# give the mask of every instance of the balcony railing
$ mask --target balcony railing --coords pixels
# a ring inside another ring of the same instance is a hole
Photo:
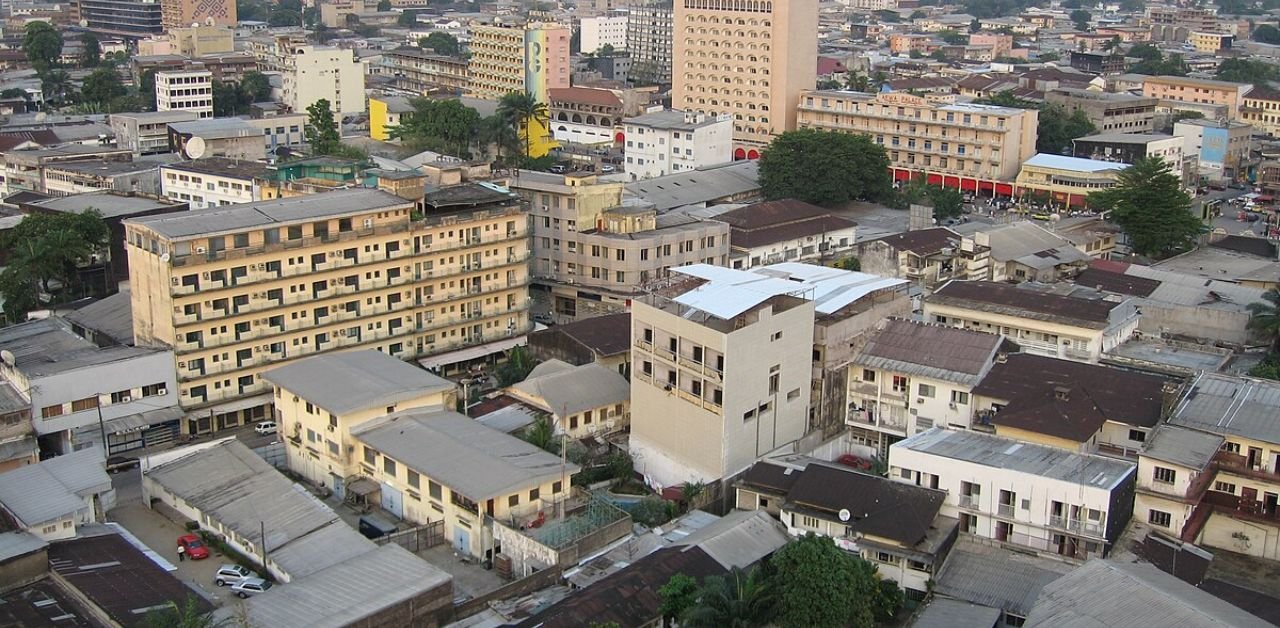
[[[979,496],[975,495],[962,495],[964,494],[958,496],[958,507],[975,510],[979,508],[978,504]]]
[[[997,509],[997,514],[1002,517],[1011,518],[1015,517],[1015,506],[1012,504],[998,504]]]

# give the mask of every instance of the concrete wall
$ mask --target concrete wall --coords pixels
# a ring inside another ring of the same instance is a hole
[[[1142,299],[1141,306],[1142,316],[1137,328],[1144,333],[1154,335],[1168,334],[1240,345],[1247,344],[1256,340],[1246,327],[1249,317],[1248,313],[1190,306],[1174,306]]]
[[[45,577],[50,571],[47,548],[42,548],[33,552],[4,561],[0,566],[0,592],[18,588],[37,581]]]
[[[454,594],[452,580],[435,588],[395,604],[362,619],[346,624],[350,628],[399,628],[405,626],[412,626],[416,628],[433,628],[447,624],[454,617],[453,598]]]
[[[71,370],[31,381],[31,403],[33,410],[33,422],[38,434],[49,434],[98,424],[98,409],[92,408],[76,412],[71,411],[70,404],[76,400],[98,396],[103,420],[107,421],[129,415],[178,405],[177,387],[173,353],[169,351],[154,351],[137,357],[101,365]],[[47,406],[67,404],[64,414],[46,419],[41,417],[41,410]],[[130,390],[133,402],[110,403],[112,393]],[[141,388],[160,383],[166,394],[143,397]]]

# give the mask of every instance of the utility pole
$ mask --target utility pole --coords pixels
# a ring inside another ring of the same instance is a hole
[[[260,541],[263,572],[264,577],[270,573],[267,567],[267,541],[265,535],[265,521],[260,520]]]
[[[105,422],[102,414],[100,397],[102,393],[95,393],[95,408],[96,408],[103,448],[104,462],[109,456],[109,448],[106,431],[105,430]]]

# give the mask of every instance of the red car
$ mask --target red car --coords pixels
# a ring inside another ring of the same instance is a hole
[[[177,542],[178,546],[183,548],[187,557],[193,560],[198,560],[208,558],[210,554],[209,549],[197,535],[185,535],[178,538]]]

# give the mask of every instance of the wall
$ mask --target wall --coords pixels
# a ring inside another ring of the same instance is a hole
[[[1253,336],[1246,327],[1249,317],[1248,312],[1233,311],[1213,308],[1204,308],[1166,304],[1140,299],[1142,315],[1137,328],[1146,334],[1157,335],[1167,334],[1222,342],[1238,345],[1245,345],[1254,341]]]
[[[454,620],[461,620],[484,611],[488,608],[490,602],[522,596],[559,584],[563,572],[560,567],[553,567],[535,573],[512,582],[484,595],[468,600],[454,607]]]
[[[451,581],[435,588],[399,602],[364,618],[347,624],[347,628],[400,628],[406,626],[417,628],[433,628],[446,625],[455,618],[453,606],[454,589]]]
[[[1269,560],[1280,560],[1280,527],[1260,525],[1239,519],[1235,519],[1215,512],[1206,524],[1197,542],[1203,545],[1210,546]],[[1232,535],[1240,535],[1247,538],[1239,538]]]
[[[0,593],[24,586],[44,578],[50,571],[47,548],[42,548],[30,553],[0,562]]]
[[[71,401],[98,396],[103,420],[106,421],[159,408],[178,406],[178,394],[173,352],[157,350],[137,357],[97,366],[72,370],[35,380],[31,387],[31,405],[33,409],[33,422],[38,434],[45,434],[99,424],[98,409],[92,408],[76,412],[70,411]],[[67,404],[62,415],[46,419],[41,416],[41,410],[47,406]],[[131,390],[132,402],[110,403],[111,393]],[[166,394],[142,397],[141,388],[159,383]]]

